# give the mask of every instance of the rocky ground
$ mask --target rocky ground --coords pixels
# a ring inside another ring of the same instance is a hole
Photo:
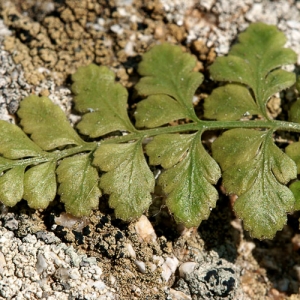
[[[102,197],[99,211],[95,211],[89,218],[77,219],[64,213],[64,209],[57,199],[44,211],[33,211],[23,201],[13,208],[1,206],[0,215],[0,299],[300,299],[299,285],[300,279],[300,252],[299,212],[289,216],[288,225],[272,240],[260,241],[253,239],[243,230],[241,222],[234,216],[229,199],[222,192],[220,187],[220,200],[207,221],[203,221],[199,229],[187,230],[176,225],[163,206],[161,197],[154,196],[149,212],[134,223],[128,224],[116,219],[108,206],[106,197]],[[252,22],[261,21],[278,26],[288,37],[287,46],[293,48],[298,54],[297,73],[300,65],[300,2],[291,0],[265,1],[261,0],[152,0],[148,1],[132,0],[103,1],[99,0],[0,0],[0,118],[12,122],[18,122],[15,114],[22,99],[31,93],[47,96],[64,110],[72,123],[79,119],[72,110],[72,96],[70,90],[70,76],[78,67],[92,62],[108,66],[115,71],[118,80],[128,88],[130,96],[134,95],[133,85],[139,80],[136,69],[142,54],[154,44],[165,41],[180,45],[199,59],[197,69],[207,75],[207,68],[214,60],[217,55],[225,55],[238,33],[242,31]],[[211,87],[204,84],[197,95],[200,101],[210,91]],[[269,107],[272,113],[281,113],[275,103]],[[291,90],[285,101],[292,101],[294,96]]]

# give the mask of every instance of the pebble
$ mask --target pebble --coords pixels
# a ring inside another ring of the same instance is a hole
[[[199,297],[202,295],[201,299],[238,299],[241,295],[242,291],[240,287],[240,270],[233,264],[223,259],[220,259],[217,253],[212,250],[206,258],[205,256],[205,261],[201,263],[191,262],[184,262],[179,268],[179,274],[186,284],[187,285],[182,284],[183,282],[178,281],[176,289],[184,292],[187,286],[192,297]]]
[[[37,239],[41,240],[46,244],[56,244],[60,242],[60,239],[58,237],[57,238],[53,232],[49,232],[39,231],[34,234],[36,235]]]
[[[131,244],[129,243],[127,243],[126,242],[125,247],[127,250],[131,258],[135,259],[136,258],[136,254]]]
[[[168,282],[172,274],[174,274],[179,264],[179,262],[177,258],[176,257],[170,258],[172,257],[167,257],[165,261],[162,265],[161,267],[162,269],[162,273],[161,275],[164,281],[167,282]]]
[[[159,266],[161,266],[164,262],[164,260],[161,256],[153,255],[153,262],[157,264]]]
[[[7,213],[3,218],[3,223],[4,227],[12,231],[17,230],[18,228],[18,221],[15,219],[13,214],[11,213]]]
[[[137,260],[136,259],[135,264],[140,272],[142,273],[146,273],[146,264],[144,262]]]
[[[86,217],[81,217],[83,218],[78,217],[75,217],[67,213],[64,212],[60,214],[59,217],[55,217],[55,223],[58,225],[78,231],[82,231],[82,230],[88,223],[88,221]]]
[[[106,289],[106,286],[104,282],[100,280],[93,282],[92,286],[99,290],[100,291],[102,291]]]
[[[45,270],[47,269],[48,265],[46,260],[43,254],[39,253],[37,256],[37,260],[36,265],[37,273],[40,274]]]
[[[198,264],[195,262],[186,262],[182,264],[181,264],[179,268],[179,276],[182,278],[184,278],[191,273],[194,272],[195,268]]]
[[[6,262],[4,254],[1,252],[0,253],[0,275],[3,273],[4,269],[5,265],[6,267]]]
[[[172,300],[192,300],[191,296],[187,295],[184,293],[171,288],[169,291],[169,293],[172,298]]]
[[[156,234],[152,225],[148,219],[145,215],[142,215],[139,219],[135,224],[135,229],[139,237],[140,237],[142,241],[151,242],[155,242],[157,238]]]

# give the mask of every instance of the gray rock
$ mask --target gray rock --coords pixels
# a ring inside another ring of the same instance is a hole
[[[211,255],[211,259],[209,259],[203,263],[187,262],[184,263],[180,266],[179,271],[181,278],[176,284],[175,289],[183,292],[188,295],[190,294],[195,299],[236,299],[236,295],[240,293],[240,270],[236,268],[233,264],[222,259],[218,259],[217,255],[212,252],[208,257]],[[188,286],[189,293],[187,293],[187,288]]]
[[[39,231],[35,233],[35,234],[37,238],[38,239],[43,241],[44,243],[49,244],[56,244],[62,241],[57,237],[55,236],[53,232],[49,232]]]

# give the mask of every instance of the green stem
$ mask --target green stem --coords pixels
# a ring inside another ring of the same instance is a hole
[[[98,146],[96,142],[91,142],[93,143],[86,143],[82,146],[78,146],[62,150],[62,151],[57,150],[52,152],[44,152],[44,155],[34,157],[25,159],[16,160],[11,164],[7,164],[3,170],[18,166],[25,166],[34,165],[54,160],[57,161],[66,157],[76,154],[84,152],[90,152],[94,151],[97,147]]]
[[[256,120],[254,121],[201,121],[187,124],[142,130],[122,136],[111,137],[101,141],[100,144],[120,143],[141,139],[154,136],[161,134],[190,132],[210,130],[220,130],[236,128],[259,128],[272,129],[272,131],[281,130],[287,131],[300,132],[300,124],[291,122],[268,120]],[[52,152],[45,152],[45,155],[15,161],[11,164],[7,165],[7,169],[17,166],[26,166],[38,164],[54,160],[57,161],[69,156],[85,152],[92,152],[96,150],[99,145],[97,142],[90,142],[83,145],[65,149],[61,151],[57,150]]]
[[[252,121],[200,121],[196,123],[192,123],[180,125],[164,127],[142,130],[124,136],[120,136],[109,138],[100,142],[103,144],[112,143],[118,143],[127,142],[133,140],[155,136],[160,134],[177,133],[182,132],[197,131],[216,130],[220,130],[238,128],[260,128],[271,129],[274,131],[278,130],[287,131],[300,132],[300,124],[296,123],[282,121],[258,120]]]
[[[96,142],[89,142],[91,143],[86,143],[82,146],[78,146],[62,150],[63,151],[51,152],[54,154],[54,158],[57,160],[59,160],[65,157],[80,153],[85,152],[91,152],[95,150],[98,146]]]

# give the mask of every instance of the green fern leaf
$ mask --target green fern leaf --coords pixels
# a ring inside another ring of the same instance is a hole
[[[286,154],[294,160],[297,166],[297,173],[300,174],[300,142],[296,142],[287,146],[285,150]],[[290,110],[289,111],[289,119],[291,122],[300,123],[300,99],[297,99],[291,106]]]
[[[297,169],[297,174],[300,174],[300,142],[295,142],[286,147],[285,151],[288,156],[296,163]],[[295,204],[295,210],[300,210],[300,181],[298,180],[294,182],[289,186],[290,189],[293,193],[296,201]],[[298,116],[294,110],[293,117],[291,118],[295,117],[295,121],[299,122],[299,114]],[[296,105],[297,106],[299,105],[295,103],[292,107]],[[299,100],[296,102],[300,102]]]
[[[0,176],[0,201],[8,206],[13,206],[23,198],[24,190],[24,175],[25,169],[30,163],[34,163],[34,157],[38,158],[44,156],[44,153],[41,148],[28,138],[26,134],[17,126],[4,121],[0,121],[0,137],[1,141],[0,148],[0,152],[4,157],[0,157],[0,172],[7,171]],[[22,162],[21,158],[27,158],[28,163]],[[35,186],[38,183],[40,178],[36,178]],[[33,156],[32,160],[28,159]],[[53,197],[54,199],[55,193]]]
[[[23,166],[17,166],[13,168],[4,173],[0,178],[0,201],[7,206],[11,206],[11,207],[15,205],[20,201],[22,200],[24,189],[24,175],[25,167]]]
[[[101,192],[98,187],[99,176],[97,170],[91,164],[91,158],[89,154],[82,154],[63,159],[57,169],[58,182],[60,183],[58,190],[62,202],[65,203],[65,208],[67,212],[75,216],[87,216],[90,214],[91,210],[97,207],[99,202],[99,197],[101,196]]]
[[[297,173],[300,174],[300,142],[296,142],[291,144],[285,148],[285,151],[288,156],[293,159],[297,166]]]
[[[136,123],[136,127],[140,128],[143,127],[151,128],[158,127],[167,123],[174,120],[183,119],[187,117],[187,113],[183,110],[181,105],[170,97],[166,95],[151,95],[145,100],[143,100],[137,104],[137,109],[135,113]]]
[[[292,122],[300,123],[300,98],[296,100],[291,106],[289,112],[289,120]]]
[[[240,117],[259,114],[260,112],[249,90],[243,86],[235,84],[226,84],[228,85],[214,89],[211,95],[207,98],[206,98],[204,106],[205,110],[205,117],[207,118],[221,120],[238,120],[242,118]]]
[[[106,194],[110,194],[109,202],[110,206],[115,209],[115,213],[116,217],[129,221],[137,218],[146,210],[147,210],[152,200],[150,193],[154,191],[154,177],[145,160],[142,147],[142,140],[138,140],[138,141],[125,144],[103,144],[95,151],[93,163],[103,171],[108,173],[102,175],[100,182],[100,186]]]
[[[300,182],[299,180],[294,182],[289,186],[289,187],[293,194],[295,198],[295,204],[294,209],[296,210],[300,210]]]
[[[142,62],[139,65],[138,71],[143,76],[139,82],[135,87],[140,95],[149,96],[148,98],[138,103],[135,115],[137,127],[147,127],[149,128],[162,125],[178,119],[187,118],[195,121],[199,121],[195,113],[192,100],[195,92],[203,80],[203,76],[198,72],[193,72],[193,69],[196,65],[196,59],[192,55],[182,52],[181,47],[168,44],[162,44],[152,48],[150,51],[144,54]]]
[[[300,174],[300,142],[295,142],[286,147],[285,151],[288,156],[292,158],[295,162],[297,166],[297,174]],[[300,123],[300,98],[298,98],[291,106],[288,113],[289,113],[289,120],[292,122]],[[289,186],[290,189],[293,193],[296,200],[295,205],[295,210],[300,210],[300,181],[298,180],[294,182]],[[298,75],[296,83],[296,88],[300,93],[300,78]]]
[[[202,145],[200,133],[186,135],[179,135],[173,134],[156,136],[146,147],[147,154],[149,155],[151,164],[160,164],[166,169],[159,178],[158,182],[162,187],[167,196],[166,203],[169,209],[174,215],[175,220],[179,223],[183,223],[187,227],[199,226],[202,220],[207,219],[210,213],[211,208],[215,207],[216,202],[218,198],[218,193],[212,185],[216,183],[220,177],[220,170],[217,164],[208,154]]]
[[[210,68],[211,77],[215,80],[228,82],[232,83],[230,89],[226,90],[226,86],[220,88],[205,100],[205,117],[210,119],[235,120],[250,114],[259,114],[268,119],[266,109],[266,105],[269,99],[273,94],[291,86],[295,83],[295,74],[283,70],[277,69],[283,65],[295,63],[297,59],[296,53],[290,49],[283,48],[286,38],[283,33],[279,32],[275,26],[268,25],[261,23],[254,23],[245,32],[239,35],[239,43],[233,46],[227,57],[218,57]],[[254,96],[252,101],[249,100],[249,93],[248,88],[250,88]],[[234,85],[239,89],[239,99],[235,93]],[[235,102],[237,104],[234,115],[231,111]],[[245,97],[247,103],[241,104]],[[253,100],[256,105],[255,110],[253,106]],[[221,105],[223,108],[216,108]]]
[[[300,94],[300,77],[298,74],[296,81],[296,88],[299,94]]]
[[[52,161],[44,163],[32,167],[26,171],[24,179],[24,193],[23,198],[28,201],[28,205],[32,208],[39,209],[43,209],[47,207],[51,201],[55,198],[56,192],[56,176],[55,172],[56,166],[56,161]]]
[[[247,129],[233,129],[226,132],[212,144],[213,156],[221,166],[223,171],[223,184],[228,194],[235,194],[239,196],[234,205],[234,209],[239,217],[243,219],[245,228],[250,232],[252,236],[260,239],[265,238],[271,238],[275,235],[276,231],[280,230],[286,222],[286,213],[294,211],[295,199],[292,193],[285,185],[297,175],[295,162],[291,159],[274,144],[272,137],[272,131],[259,131]]]
[[[18,127],[5,121],[0,120],[0,141],[1,139],[0,148],[0,154],[4,156],[9,159],[17,159],[25,157],[33,157],[42,155],[43,152],[42,149],[29,139],[25,133]],[[7,160],[6,163],[10,163]]]
[[[194,135],[184,134],[160,134],[162,135],[155,136],[153,140],[146,146],[146,152],[149,157],[151,165],[160,165],[164,168],[167,169],[172,167],[180,161],[186,154],[189,149],[194,138]]]
[[[6,170],[11,169],[11,168],[16,166],[16,162],[15,160],[7,159],[1,156],[0,157],[0,171],[1,173]]]
[[[21,124],[26,133],[31,135],[31,139],[44,150],[51,150],[62,146],[74,144],[75,145],[83,145],[84,141],[82,140],[71,126],[62,110],[49,99],[46,97],[38,97],[33,95],[26,98],[21,102],[19,112],[18,110],[18,115],[21,119]]]
[[[136,130],[130,121],[127,112],[127,100],[128,94],[126,89],[118,83],[115,82],[115,76],[113,72],[106,67],[102,66],[100,67],[92,64],[85,67],[80,67],[72,77],[73,82],[72,90],[75,95],[74,100],[76,110],[84,114],[77,127],[82,134],[88,135],[91,137],[98,137],[114,131],[120,131],[135,132]]]

